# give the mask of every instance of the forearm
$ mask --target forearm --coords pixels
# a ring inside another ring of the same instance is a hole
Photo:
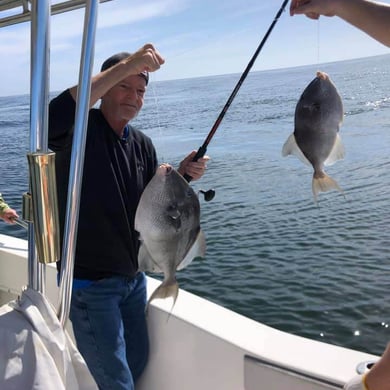
[[[161,57],[160,53],[156,50],[152,44],[146,44],[140,49],[118,63],[93,77],[91,81],[90,107],[93,107],[95,103],[115,85],[130,75],[136,75],[141,73],[144,71],[153,72],[159,69],[165,60]],[[74,100],[76,100],[77,94],[77,86],[70,88],[70,92]]]
[[[0,215],[2,215],[5,210],[9,208],[8,204],[5,202],[1,194],[0,195]]]
[[[375,39],[387,46],[390,47],[390,5],[388,4],[381,3],[364,0],[332,0],[334,3],[335,14],[349,23],[365,32]]]
[[[91,79],[91,85],[90,102],[89,107],[92,108],[99,99],[115,85],[122,80],[128,75],[133,74],[137,74],[135,69],[133,72],[128,65],[123,62],[121,62],[104,72],[98,74]],[[69,89],[69,90],[75,102],[77,98],[77,91],[78,87],[76,86]]]
[[[390,4],[382,3],[369,0],[291,0],[290,13],[292,15],[304,14],[311,19],[317,19],[322,15],[331,17],[337,16],[354,26],[360,29],[372,37],[385,45],[390,47]]]

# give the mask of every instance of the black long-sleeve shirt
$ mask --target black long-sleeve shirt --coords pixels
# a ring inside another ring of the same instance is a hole
[[[99,109],[90,109],[89,116],[84,163],[75,259],[74,278],[94,280],[116,275],[134,276],[138,268],[137,257],[139,245],[137,232],[133,229],[136,209],[143,190],[154,174],[157,166],[157,158],[151,139],[141,132],[131,127],[126,141],[120,139],[107,122]],[[66,208],[67,193],[75,114],[75,102],[67,89],[49,103],[49,148],[56,153],[56,172],[61,238],[63,234]]]

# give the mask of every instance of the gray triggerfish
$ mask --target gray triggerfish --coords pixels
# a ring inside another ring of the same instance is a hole
[[[304,162],[312,166],[314,170],[312,185],[313,194],[316,202],[319,192],[325,192],[332,189],[336,189],[343,192],[336,181],[326,174],[323,166],[332,164],[344,157],[344,150],[339,133],[339,128],[343,120],[343,105],[342,100],[334,84],[326,73],[318,71],[316,76],[304,90],[296,106],[295,113],[295,126],[293,134],[291,134],[283,146],[282,153],[283,156],[294,154]]]
[[[164,274],[164,279],[160,286],[155,290],[149,299],[146,310],[153,299],[172,297],[174,304],[178,295],[179,288],[176,278],[176,271],[184,268],[191,263],[195,257],[204,257],[206,245],[205,238],[200,226],[200,206],[198,196],[183,177],[170,164],[161,164],[142,194],[136,211],[135,222],[135,228],[140,234],[140,247],[138,257],[139,270]]]

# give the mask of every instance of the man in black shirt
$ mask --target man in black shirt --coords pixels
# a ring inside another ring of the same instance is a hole
[[[137,233],[134,229],[135,212],[142,192],[153,176],[157,167],[156,153],[151,139],[128,124],[142,108],[150,72],[158,70],[165,61],[151,43],[132,53],[118,53],[104,62],[100,73],[92,78],[90,108],[101,98],[101,107],[90,110],[88,123],[75,258],[74,279],[70,315],[78,348],[86,361],[100,389],[133,389],[146,364],[148,355],[148,337],[144,312],[146,301],[146,279],[143,273],[138,272],[137,254],[139,246]],[[56,173],[61,234],[63,234],[75,112],[77,86],[65,91],[51,101],[49,109],[49,147],[56,152]],[[196,180],[204,173],[207,157],[192,163],[193,151],[182,162],[178,170],[182,175],[187,174]]]

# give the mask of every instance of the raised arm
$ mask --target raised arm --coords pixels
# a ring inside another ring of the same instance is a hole
[[[337,16],[363,31],[386,46],[390,47],[390,4],[383,3],[366,0],[292,0],[290,6],[290,15],[304,14],[308,17],[314,19],[318,19],[320,15],[329,16]]]
[[[91,86],[90,108],[109,90],[115,85],[128,76],[132,75],[136,75],[144,71],[153,72],[159,69],[164,62],[164,60],[158,51],[154,47],[152,44],[145,44],[144,46],[134,53],[117,64],[104,71],[97,74],[96,76],[92,77]],[[77,91],[77,85],[69,89],[72,96],[76,101]]]

